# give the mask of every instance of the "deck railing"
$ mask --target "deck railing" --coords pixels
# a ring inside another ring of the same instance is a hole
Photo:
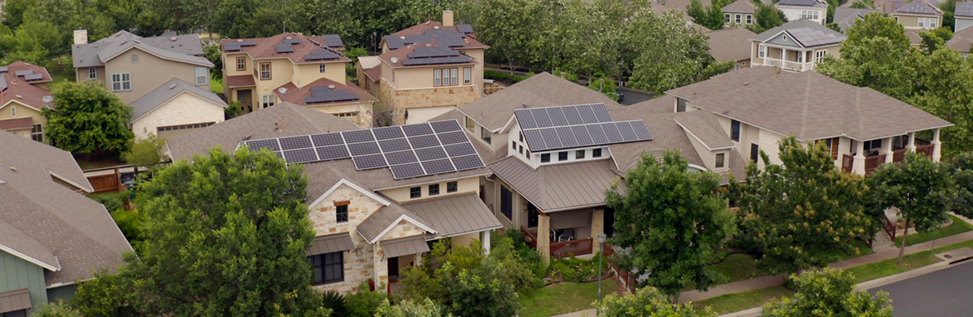
[[[571,255],[577,255],[590,254],[592,253],[593,239],[591,238],[551,243],[550,248],[551,259],[567,257]]]
[[[854,157],[843,153],[842,158],[842,170],[846,172],[852,172],[853,168],[854,161]]]
[[[874,172],[874,170],[878,168],[881,164],[885,163],[886,154],[877,155],[865,158],[865,175],[867,176]]]
[[[916,153],[920,153],[925,155],[930,158],[932,158],[935,145],[931,144],[927,145],[919,146],[916,147]]]
[[[537,242],[537,238],[535,234],[530,231],[530,230],[523,226],[520,227],[524,235],[524,239],[527,244],[533,249],[536,249]]]
[[[805,63],[794,61],[790,61],[772,58],[764,58],[764,65],[767,66],[779,67],[784,69],[803,72],[803,71],[812,70],[814,65],[814,63],[807,62]]]

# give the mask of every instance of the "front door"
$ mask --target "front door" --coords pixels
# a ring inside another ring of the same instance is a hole
[[[242,113],[248,113],[252,112],[252,101],[251,90],[237,90],[237,99],[240,103],[239,105]]]
[[[759,153],[759,149],[757,144],[751,144],[751,154],[750,156],[752,161],[756,163],[758,161]]]
[[[390,278],[397,278],[399,274],[399,258],[397,257],[392,257],[394,258],[389,258],[388,263],[388,274]]]
[[[528,214],[528,228],[536,228],[538,225],[538,213],[537,208],[533,205],[529,203],[528,204],[527,208]]]

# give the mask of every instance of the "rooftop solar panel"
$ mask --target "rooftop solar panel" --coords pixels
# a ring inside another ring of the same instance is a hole
[[[421,164],[427,174],[431,175],[452,172],[456,170],[455,168],[449,159],[439,159],[441,160],[423,161],[422,160]]]
[[[578,110],[578,107],[572,106],[567,107],[563,107],[562,111],[566,119],[568,124],[573,125],[578,125],[584,123]]]
[[[386,152],[385,155],[386,160],[390,165],[394,165],[410,163],[418,162],[418,159],[415,153],[411,150],[404,150],[406,151],[390,152]]]
[[[376,154],[372,155],[352,157],[353,162],[358,170],[365,170],[378,168],[382,168],[387,166],[386,162],[382,154]]]
[[[288,150],[284,150],[283,153],[285,159],[288,164],[314,162],[319,160],[316,153],[315,149],[311,148],[306,148],[304,149]]]
[[[309,148],[313,147],[310,136],[306,135],[301,136],[279,138],[279,140],[282,150],[288,150]]]
[[[569,148],[578,146],[579,144],[576,139],[571,128],[572,127],[563,126],[565,127],[560,127],[554,128],[558,135],[558,139],[561,141],[562,147]]]
[[[481,159],[478,155],[469,155],[467,156],[451,157],[451,160],[456,169],[460,171],[465,170],[480,168],[485,166]]]
[[[284,42],[285,44],[296,45],[301,43],[301,40],[299,39],[285,39]]]
[[[383,152],[391,152],[407,150],[411,150],[409,142],[404,138],[397,139],[381,140],[379,142],[380,147]]]
[[[340,133],[329,133],[325,134],[318,134],[310,136],[315,146],[320,146],[343,145],[344,141],[342,138]]]
[[[455,144],[443,146],[448,155],[452,157],[459,156],[472,155],[477,154],[473,146],[469,143],[462,143],[458,144]]]
[[[608,111],[607,107],[603,104],[592,104],[590,106],[594,113],[596,118],[600,121],[597,122],[612,122],[614,121]]]
[[[364,142],[360,143],[353,143],[347,145],[349,151],[352,156],[361,156],[377,154],[381,153],[378,143],[374,142]]]
[[[43,80],[43,75],[41,74],[29,74],[23,77],[26,79],[24,80],[29,81]]]
[[[321,160],[332,160],[349,158],[350,156],[347,149],[345,145],[331,145],[333,146],[316,147],[315,149],[318,155]]]
[[[604,131],[609,143],[619,143],[624,142],[624,139],[619,131],[617,126],[613,123],[604,123],[600,125]]]
[[[350,131],[342,132],[341,133],[346,143],[354,143],[371,141],[375,140],[373,135],[370,130],[358,130],[354,131]]]
[[[573,126],[569,127],[574,136],[577,141],[579,146],[589,146],[594,144],[589,132],[584,126]]]
[[[417,157],[420,161],[425,161],[439,159],[447,158],[447,155],[443,147],[431,147],[429,148],[417,149],[413,151],[416,153]]]
[[[435,135],[424,135],[420,136],[407,138],[414,149],[426,148],[429,147],[440,146],[440,143],[438,139]]]
[[[528,109],[515,109],[515,115],[518,121],[519,126],[523,129],[530,129],[537,128],[537,125],[533,118],[531,111]]]
[[[293,53],[294,51],[292,45],[288,44],[275,44],[275,47],[276,53],[282,54],[289,53]]]
[[[425,135],[429,135],[434,134],[432,127],[428,124],[414,124],[412,125],[402,126],[402,129],[406,135],[411,137],[414,136]]]
[[[0,73],[5,73],[9,71],[8,66],[0,66]]]
[[[568,125],[568,122],[563,114],[562,107],[550,107],[546,108],[553,124],[555,127],[564,126]]]
[[[373,128],[372,130],[375,136],[379,140],[385,140],[405,137],[405,136],[402,130],[399,126],[394,126],[390,127]]]
[[[961,2],[956,4],[954,16],[959,17],[973,17],[973,2],[966,1],[968,2]]]
[[[259,150],[265,148],[272,151],[280,151],[280,147],[278,143],[277,139],[267,139],[263,140],[258,140],[246,141],[245,144],[249,146],[250,150],[253,151]]]
[[[439,140],[444,145],[460,143],[469,142],[464,132],[460,131],[453,131],[455,132],[450,132],[438,134]]]
[[[471,63],[472,59],[467,56],[460,56],[458,57],[448,57],[426,58],[415,58],[405,59],[401,61],[404,66],[433,65],[450,64]]]
[[[618,130],[625,142],[630,142],[639,140],[635,133],[634,130],[629,122],[616,122],[615,124]]]
[[[554,128],[545,128],[543,129],[539,129],[540,134],[542,138],[548,149],[557,149],[564,148]]]
[[[457,120],[448,120],[444,121],[439,121],[428,123],[433,129],[436,133],[441,133],[453,131],[461,131],[461,128]]]
[[[474,33],[472,26],[469,24],[457,24],[456,27],[458,32],[466,34],[473,33]]]
[[[327,35],[322,35],[323,40],[325,41],[325,45],[329,47],[342,47],[344,46],[342,41],[339,35],[335,34],[329,34]]]
[[[28,75],[33,74],[33,70],[19,70],[21,71],[16,71],[15,74],[18,77],[22,77]]]
[[[528,144],[529,148],[535,151],[540,151],[548,149],[548,148],[541,135],[538,129],[532,129],[530,130],[523,130],[523,133]]]
[[[410,164],[394,165],[390,166],[390,169],[395,179],[401,179],[412,178],[416,177],[425,176],[426,174],[422,167],[419,163],[408,163]]]

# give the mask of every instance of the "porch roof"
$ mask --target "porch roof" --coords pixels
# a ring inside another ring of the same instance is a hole
[[[611,183],[618,175],[614,170],[614,164],[609,160],[600,160],[584,162],[541,166],[534,170],[519,159],[514,157],[508,157],[489,165],[496,175],[529,201],[542,212],[553,212],[580,208],[600,206],[605,204],[605,190],[609,188]]]
[[[424,219],[429,219],[430,225],[438,231],[434,238],[446,237],[501,228],[502,225],[479,197],[474,193],[446,196],[441,198],[422,200],[403,204],[404,207],[417,214]]]
[[[354,246],[349,233],[341,233],[315,237],[307,253],[308,256],[330,253],[350,250],[354,248]]]
[[[418,254],[430,251],[428,245],[425,241],[422,236],[417,236],[413,237],[409,237],[391,240],[383,241],[382,246],[386,259],[407,255]]]

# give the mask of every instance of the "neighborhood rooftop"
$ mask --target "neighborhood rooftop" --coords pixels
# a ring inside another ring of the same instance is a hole
[[[345,48],[338,35],[327,35],[314,37],[292,32],[286,32],[271,37],[261,38],[239,39],[224,39],[219,42],[226,53],[245,53],[254,59],[279,58],[286,57],[295,64],[327,62],[347,62],[351,60],[339,52]]]
[[[775,37],[783,32],[790,35],[796,42],[803,47],[814,47],[839,43],[848,37],[812,20],[806,19],[799,19],[771,29],[759,34],[751,39],[755,41],[763,42]]]
[[[75,68],[103,66],[105,62],[132,48],[138,48],[159,58],[209,67],[215,66],[200,55],[204,54],[200,40],[197,35],[189,34],[173,36],[162,36],[145,38],[126,31],[120,31],[112,35],[92,43],[82,44],[74,44],[71,49]]]

